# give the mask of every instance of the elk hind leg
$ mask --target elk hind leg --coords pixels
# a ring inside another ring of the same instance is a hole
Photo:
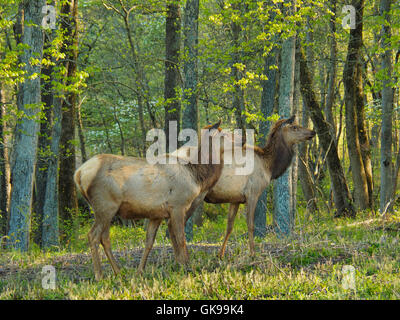
[[[119,274],[120,270],[116,261],[116,260],[113,255],[111,248],[111,243],[109,235],[110,226],[109,222],[105,227],[101,235],[101,243],[105,252],[106,255],[111,265],[115,275]]]
[[[219,253],[219,257],[222,259],[225,253],[227,243],[230,236],[232,232],[234,224],[234,222],[237,212],[238,212],[239,204],[235,203],[234,204],[230,204],[230,206],[228,216],[227,228],[226,233],[223,244],[221,248]]]
[[[162,219],[151,219],[149,222],[147,229],[146,238],[146,242],[144,251],[138,268],[138,273],[142,273],[146,264],[148,256],[153,246],[158,229]]]
[[[92,257],[93,266],[95,275],[95,279],[98,281],[102,278],[102,274],[100,258],[98,250],[98,248],[100,241],[101,235],[103,230],[103,226],[101,222],[99,220],[95,220],[95,221],[91,229],[88,234],[88,241],[90,246]]]

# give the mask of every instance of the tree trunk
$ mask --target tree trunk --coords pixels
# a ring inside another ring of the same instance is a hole
[[[77,115],[78,133],[80,144],[81,155],[82,159],[82,163],[86,162],[88,158],[87,156],[85,139],[84,132],[82,117],[81,112],[81,106],[83,102],[84,98],[79,102],[79,103],[77,107]]]
[[[60,98],[54,98],[53,111],[54,120],[51,135],[50,155],[47,167],[47,180],[43,208],[42,237],[42,248],[50,248],[59,245],[59,213],[58,190],[59,190],[57,178],[57,174],[59,161],[58,156],[60,143],[61,133],[62,112],[61,107],[62,103]]]
[[[358,85],[356,87],[356,113],[358,134],[362,159],[368,190],[368,198],[369,202],[368,205],[371,209],[373,205],[373,178],[372,171],[371,152],[371,148],[369,140],[368,131],[369,131],[365,120],[365,97],[363,91],[362,66],[363,63],[358,63],[357,70],[356,81]]]
[[[75,119],[77,96],[76,92],[67,92],[62,104],[62,111],[60,147],[59,193],[60,216],[64,228],[64,223],[71,223],[78,211],[77,197],[75,185],[73,178],[74,173],[76,169],[76,154],[74,142],[75,138]],[[70,85],[72,80],[76,73],[78,50],[77,52],[78,40],[77,18],[78,12],[78,0],[72,0],[69,2],[64,3],[61,8],[61,14],[63,17],[61,24],[61,29],[64,30],[66,39],[64,43],[61,51],[66,54],[67,78],[67,85]],[[65,235],[65,230],[62,229],[63,235]]]
[[[167,152],[173,152],[174,147],[170,149],[169,128],[170,121],[177,121],[177,134],[180,130],[180,114],[181,110],[179,98],[179,85],[180,81],[179,66],[179,52],[181,39],[180,32],[181,26],[180,7],[176,2],[170,1],[167,6],[166,29],[165,45],[166,45],[165,75],[164,88],[165,112],[165,130],[167,145]]]
[[[183,99],[184,107],[182,121],[182,125],[183,129],[190,128],[198,132],[198,110],[197,99],[198,95],[197,91],[198,75],[197,58],[198,60],[198,29],[199,7],[199,0],[187,0],[185,9],[184,20],[184,50],[186,59],[184,62],[184,84]],[[202,210],[202,206],[199,206],[188,220],[185,226],[185,232],[187,240],[193,240],[193,223],[201,223]]]
[[[275,68],[270,68],[278,65],[278,49],[275,47],[265,59],[264,69],[264,73],[268,78],[262,82],[262,86],[261,107],[260,105],[261,112],[264,118],[267,118],[273,114],[275,98],[276,86],[277,72]],[[267,189],[262,192],[257,204],[254,217],[254,223],[255,229],[253,234],[257,237],[264,238],[266,234],[266,223],[267,201]],[[259,131],[261,138],[260,140],[264,143],[269,132],[271,124],[270,121],[261,121]]]
[[[353,176],[355,205],[359,209],[363,210],[367,208],[369,203],[368,185],[363,162],[358,131],[358,123],[356,109],[357,103],[357,99],[360,83],[358,83],[358,67],[360,63],[360,59],[362,43],[363,21],[362,23],[364,4],[364,0],[353,0],[352,4],[355,8],[356,12],[356,25],[355,29],[351,29],[349,39],[347,57],[343,72],[343,80],[345,88],[345,113],[346,131],[351,170]]]
[[[315,190],[313,186],[314,184],[310,171],[309,160],[308,148],[310,143],[304,142],[299,145],[299,178],[305,199],[307,203],[306,207],[308,212],[311,214],[318,212]],[[312,47],[308,46],[306,49],[307,62],[308,68],[312,75],[314,72],[314,55]],[[302,108],[302,126],[309,128],[309,109],[303,99]],[[311,29],[309,18],[307,18],[308,29],[306,36],[306,40],[309,44],[313,42],[313,33]],[[300,58],[299,51],[296,51],[296,58],[299,62],[299,68],[300,66]]]
[[[5,122],[4,118],[5,114],[5,91],[2,83],[0,83],[0,237],[6,235],[8,227],[8,218],[7,211],[9,186],[8,185],[8,178],[9,174],[7,166],[8,158],[7,148],[5,147],[6,143],[5,128]]]
[[[326,159],[332,183],[335,206],[337,211],[335,215],[336,217],[343,216],[354,216],[355,212],[352,203],[351,197],[345,178],[341,163],[339,159],[337,147],[334,142],[335,138],[331,133],[328,125],[318,104],[315,93],[313,90],[312,78],[307,65],[303,51],[300,49],[300,71],[301,91],[304,103],[309,107],[310,115],[319,138],[323,151],[326,155]]]
[[[237,23],[232,21],[231,25],[231,29],[233,44],[233,51],[231,61],[232,78],[234,79],[234,86],[232,104],[232,108],[235,114],[237,128],[241,128],[244,135],[245,123],[243,116],[243,112],[245,108],[244,103],[244,91],[238,83],[241,78],[240,71],[235,65],[241,62],[240,57],[240,51],[239,53],[241,26]]]
[[[47,178],[47,173],[49,158],[48,150],[50,149],[51,129],[53,113],[53,95],[51,82],[52,78],[51,77],[53,69],[52,65],[47,65],[42,68],[42,74],[49,78],[48,79],[42,78],[41,81],[42,88],[41,99],[43,105],[44,119],[41,120],[40,127],[40,132],[38,140],[38,150],[35,176],[34,191],[35,189],[34,198],[34,211],[38,228],[34,235],[34,242],[41,246],[43,210]],[[45,31],[44,50],[50,48],[52,39],[52,34]],[[53,60],[49,53],[44,53],[44,58],[48,60]]]
[[[336,126],[333,111],[335,95],[336,81],[336,59],[337,55],[336,34],[335,36],[336,30],[336,0],[330,0],[330,8],[334,14],[330,19],[330,31],[331,41],[330,50],[329,73],[328,84],[326,100],[325,108],[326,120],[330,124],[333,137],[336,136]]]
[[[279,89],[279,100],[278,111],[280,116],[286,118],[290,117],[293,110],[294,79],[295,67],[296,37],[292,37],[283,41],[281,55]],[[289,235],[293,227],[293,215],[292,208],[296,205],[292,203],[292,169],[290,166],[287,171],[279,178],[276,181],[274,185],[274,202],[276,229],[277,235]]]
[[[383,213],[387,205],[391,201],[393,176],[392,161],[392,153],[391,149],[392,145],[392,123],[393,103],[394,99],[393,94],[393,90],[391,86],[392,62],[392,52],[389,40],[391,36],[390,21],[390,14],[391,0],[381,0],[380,5],[380,13],[385,21],[382,28],[380,45],[383,51],[381,58],[381,69],[384,70],[385,78],[383,81],[382,98],[382,114],[381,149],[380,171],[381,179],[380,202],[380,212]]]
[[[11,194],[10,211],[9,246],[24,251],[28,250],[29,242],[30,223],[32,204],[33,181],[35,170],[39,125],[37,117],[40,111],[40,77],[28,78],[34,74],[40,74],[41,65],[34,65],[30,63],[31,58],[35,58],[41,61],[43,52],[43,33],[41,27],[42,15],[41,10],[43,5],[45,5],[45,1],[41,0],[32,0],[23,2],[25,21],[31,21],[24,26],[24,30],[21,38],[23,44],[29,46],[29,50],[25,49],[21,57],[21,63],[25,64],[22,68],[26,73],[26,80],[20,85],[18,93],[18,109],[24,113],[23,118],[18,121],[15,130],[13,153],[13,162],[11,172],[12,190]]]

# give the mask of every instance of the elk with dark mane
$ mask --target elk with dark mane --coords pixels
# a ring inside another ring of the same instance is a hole
[[[224,255],[228,239],[233,229],[234,220],[236,216],[240,204],[246,204],[247,208],[247,220],[250,254],[254,255],[255,251],[254,238],[254,213],[259,197],[272,180],[281,176],[291,164],[294,153],[294,145],[303,141],[312,139],[315,135],[315,131],[304,128],[295,123],[295,115],[288,119],[282,119],[276,122],[271,129],[264,147],[244,145],[243,148],[254,148],[254,168],[252,173],[248,175],[235,175],[235,169],[240,165],[236,163],[231,164],[225,164],[220,177],[218,181],[205,198],[205,201],[211,203],[230,203],[226,233],[224,241],[219,254],[222,259]]]
[[[222,173],[218,181],[205,197],[205,201],[211,203],[230,203],[226,235],[219,254],[222,259],[224,255],[228,239],[233,229],[234,220],[236,216],[240,204],[247,204],[247,220],[250,252],[253,256],[255,252],[254,237],[254,212],[259,198],[263,190],[270,184],[271,180],[279,178],[287,169],[291,164],[294,153],[294,145],[303,141],[312,139],[315,135],[315,131],[304,128],[295,123],[295,115],[288,119],[282,119],[276,122],[271,129],[263,148],[246,144],[242,147],[242,151],[246,153],[246,149],[252,149],[254,156],[254,161],[253,170],[250,174],[244,175],[238,175],[237,170],[244,165],[233,160],[232,164],[225,163]],[[177,156],[184,157],[188,157],[190,147],[182,147],[174,152]],[[232,136],[232,140],[237,139]]]
[[[88,238],[92,256],[95,275],[96,279],[100,279],[102,275],[98,247],[101,242],[103,248],[115,274],[119,274],[119,268],[111,250],[109,231],[112,218],[116,215],[129,219],[148,218],[149,222],[147,230],[145,249],[137,272],[143,271],[148,255],[152,248],[158,228],[163,219],[168,219],[168,228],[176,259],[180,263],[187,263],[189,259],[184,234],[184,227],[185,221],[191,213],[203,200],[208,191],[214,186],[221,174],[223,166],[223,161],[215,165],[210,161],[206,164],[183,163],[179,161],[175,164],[150,164],[144,159],[107,154],[100,154],[88,160],[75,172],[74,179],[76,184],[83,195],[93,209],[95,218],[94,224],[88,234]],[[223,160],[224,144],[219,143],[219,150],[215,149],[213,141],[209,144],[209,158],[215,152],[219,152]],[[219,128],[220,122],[212,126],[208,126],[209,131],[206,138],[212,139]],[[200,145],[199,154],[203,151]],[[174,157],[172,154],[166,157]]]

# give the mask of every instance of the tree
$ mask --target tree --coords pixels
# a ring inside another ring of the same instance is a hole
[[[279,96],[278,111],[280,116],[286,118],[290,117],[293,110],[294,79],[295,67],[296,36],[291,35],[291,36],[284,40],[283,41],[281,53],[279,89]],[[283,235],[289,235],[293,226],[293,214],[292,210],[294,206],[292,202],[292,169],[290,166],[287,171],[279,178],[276,181],[274,185],[274,202],[276,229],[277,233]],[[294,2],[291,2],[291,10],[294,10]]]
[[[272,115],[274,110],[275,95],[276,89],[277,71],[275,67],[278,65],[278,49],[275,47],[265,59],[264,73],[268,80],[263,80],[262,85],[261,105],[260,108],[265,119]],[[255,210],[254,223],[255,226],[254,235],[261,238],[265,237],[266,231],[267,190],[264,190],[259,199]],[[260,133],[263,141],[265,141],[271,126],[271,121],[260,121]]]
[[[313,86],[311,74],[308,68],[303,50],[299,50],[300,68],[300,87],[304,103],[308,106],[311,118],[314,124],[314,127],[318,135],[321,145],[323,151],[326,155],[326,159],[332,183],[335,206],[336,206],[336,212],[335,216],[355,216],[355,212],[353,207],[350,193],[346,181],[342,166],[338,155],[338,151],[335,142],[335,138],[332,134],[328,124],[324,117],[320,107],[317,101]]]
[[[343,80],[345,88],[345,112],[347,140],[351,169],[354,185],[354,198],[356,207],[362,210],[367,208],[369,203],[368,184],[362,157],[358,126],[358,122],[356,108],[358,102],[360,102],[357,97],[362,89],[359,76],[360,60],[362,44],[363,20],[364,0],[353,0],[352,4],[355,9],[356,14],[355,21],[355,28],[350,30],[347,56],[343,72]]]
[[[169,127],[171,121],[177,121],[177,132],[180,132],[180,119],[181,109],[179,95],[180,80],[179,65],[179,54],[181,39],[181,22],[180,7],[178,1],[168,1],[167,8],[165,34],[165,48],[166,52],[165,57],[165,74],[164,89],[165,111],[165,131],[167,143],[167,152],[175,150],[170,150]]]
[[[35,174],[34,191],[34,211],[38,228],[38,232],[35,233],[34,238],[36,243],[40,245],[41,243],[43,209],[47,179],[47,174],[51,136],[51,126],[53,119],[53,100],[54,100],[51,82],[53,79],[52,74],[53,70],[52,59],[50,52],[51,48],[51,43],[53,36],[52,32],[44,32],[44,49],[43,58],[46,62],[42,68],[41,87],[42,85],[41,96],[41,101],[43,105],[43,116],[40,123],[40,129],[38,141],[37,160]]]
[[[40,114],[40,77],[36,76],[40,73],[43,50],[43,33],[41,28],[42,16],[41,10],[46,1],[40,0],[23,1],[24,19],[25,23],[23,33],[21,37],[23,43],[26,47],[21,57],[22,69],[26,72],[24,82],[20,84],[18,92],[18,109],[23,115],[22,119],[19,119],[15,128],[13,149],[14,157],[14,162],[11,168],[12,186],[10,208],[9,246],[24,251],[28,250],[29,242],[29,234],[32,203],[33,181],[36,161],[38,134],[39,128],[38,117]]]
[[[7,229],[7,223],[8,221],[7,210],[9,186],[8,179],[9,171],[7,167],[8,155],[7,149],[5,147],[5,128],[5,118],[4,120],[5,112],[5,92],[4,87],[2,83],[0,83],[0,173],[1,171],[0,178],[0,234],[6,235]]]
[[[197,100],[198,94],[197,90],[198,78],[198,65],[197,61],[198,57],[198,29],[199,7],[199,0],[187,0],[185,9],[183,30],[184,36],[184,50],[185,58],[183,67],[184,71],[183,98],[184,110],[183,109],[182,125],[183,129],[189,128],[198,131],[198,109]],[[202,205],[200,205],[186,223],[185,230],[187,240],[191,240],[193,237],[193,222],[197,222],[201,219],[202,209]]]
[[[380,5],[380,13],[384,20],[384,23],[382,27],[380,44],[383,51],[381,58],[381,67],[385,75],[383,82],[382,95],[382,121],[381,144],[380,174],[381,174],[380,207],[380,212],[384,213],[387,206],[391,199],[392,191],[392,150],[392,124],[393,102],[393,91],[391,83],[392,65],[392,51],[390,47],[390,39],[391,35],[390,22],[390,16],[391,0],[381,0]]]
[[[64,36],[64,41],[61,52],[65,54],[65,68],[67,71],[66,84],[67,90],[65,97],[62,101],[62,116],[60,146],[60,160],[59,179],[61,182],[59,185],[59,195],[60,217],[64,223],[70,223],[77,212],[78,208],[77,197],[75,185],[73,178],[76,169],[75,156],[75,120],[77,96],[76,91],[70,88],[74,82],[74,77],[76,76],[78,52],[78,27],[77,23],[78,13],[78,0],[70,0],[63,3],[61,7],[60,15],[61,20],[60,29]],[[65,236],[65,231],[63,228],[63,233]]]

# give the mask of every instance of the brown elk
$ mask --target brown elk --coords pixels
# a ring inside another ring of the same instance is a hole
[[[254,212],[259,198],[264,189],[270,184],[271,180],[276,179],[282,175],[291,164],[294,153],[293,148],[295,144],[311,139],[316,135],[315,131],[304,128],[295,123],[295,115],[288,119],[282,119],[276,122],[271,129],[263,148],[245,145],[244,148],[254,148],[254,167],[253,172],[249,175],[235,175],[234,170],[237,165],[234,161],[232,165],[226,164],[218,181],[212,189],[206,196],[205,201],[211,203],[230,203],[226,233],[224,241],[219,254],[222,259],[224,255],[228,239],[232,231],[235,218],[240,204],[245,203],[247,207],[247,220],[250,254],[253,256],[255,252],[254,237]]]
[[[189,259],[184,234],[185,214],[193,212],[197,205],[201,203],[209,190],[214,186],[221,174],[223,166],[223,160],[214,165],[211,160],[206,164],[183,163],[180,161],[176,164],[150,164],[144,159],[107,154],[100,154],[88,160],[75,172],[74,179],[80,191],[93,209],[95,218],[94,224],[88,234],[88,239],[92,255],[94,270],[96,279],[100,279],[102,275],[98,247],[100,242],[115,274],[119,274],[119,268],[111,250],[109,231],[112,218],[117,214],[126,219],[132,219],[145,218],[149,219],[146,237],[145,249],[138,268],[138,273],[144,270],[148,255],[152,248],[158,228],[163,219],[169,219],[168,226],[170,236],[176,259],[179,263],[187,263]],[[213,145],[218,145],[211,142],[209,146],[209,158],[215,152],[219,152],[221,160],[223,158],[224,144],[220,142],[218,151]],[[212,133],[207,136],[210,140],[217,135],[220,123],[207,127]],[[198,151],[200,157],[202,150],[200,145]],[[166,157],[174,157],[172,154]]]
[[[282,119],[276,122],[271,129],[266,141],[265,146],[262,148],[256,146],[244,145],[242,150],[252,148],[254,152],[254,162],[252,174],[246,175],[238,175],[235,173],[237,168],[243,166],[234,161],[230,164],[225,164],[220,177],[218,181],[205,198],[205,201],[211,203],[230,203],[228,216],[227,229],[224,241],[219,254],[222,259],[224,255],[228,239],[233,229],[234,220],[236,216],[240,204],[246,204],[247,208],[247,219],[250,254],[254,255],[255,251],[254,238],[254,212],[259,198],[263,190],[270,184],[271,180],[276,179],[282,175],[290,165],[294,154],[293,146],[297,143],[312,139],[315,135],[315,131],[304,128],[295,123],[295,116],[288,119]],[[183,157],[187,156],[188,152],[187,148],[183,147],[174,152],[179,156]]]

